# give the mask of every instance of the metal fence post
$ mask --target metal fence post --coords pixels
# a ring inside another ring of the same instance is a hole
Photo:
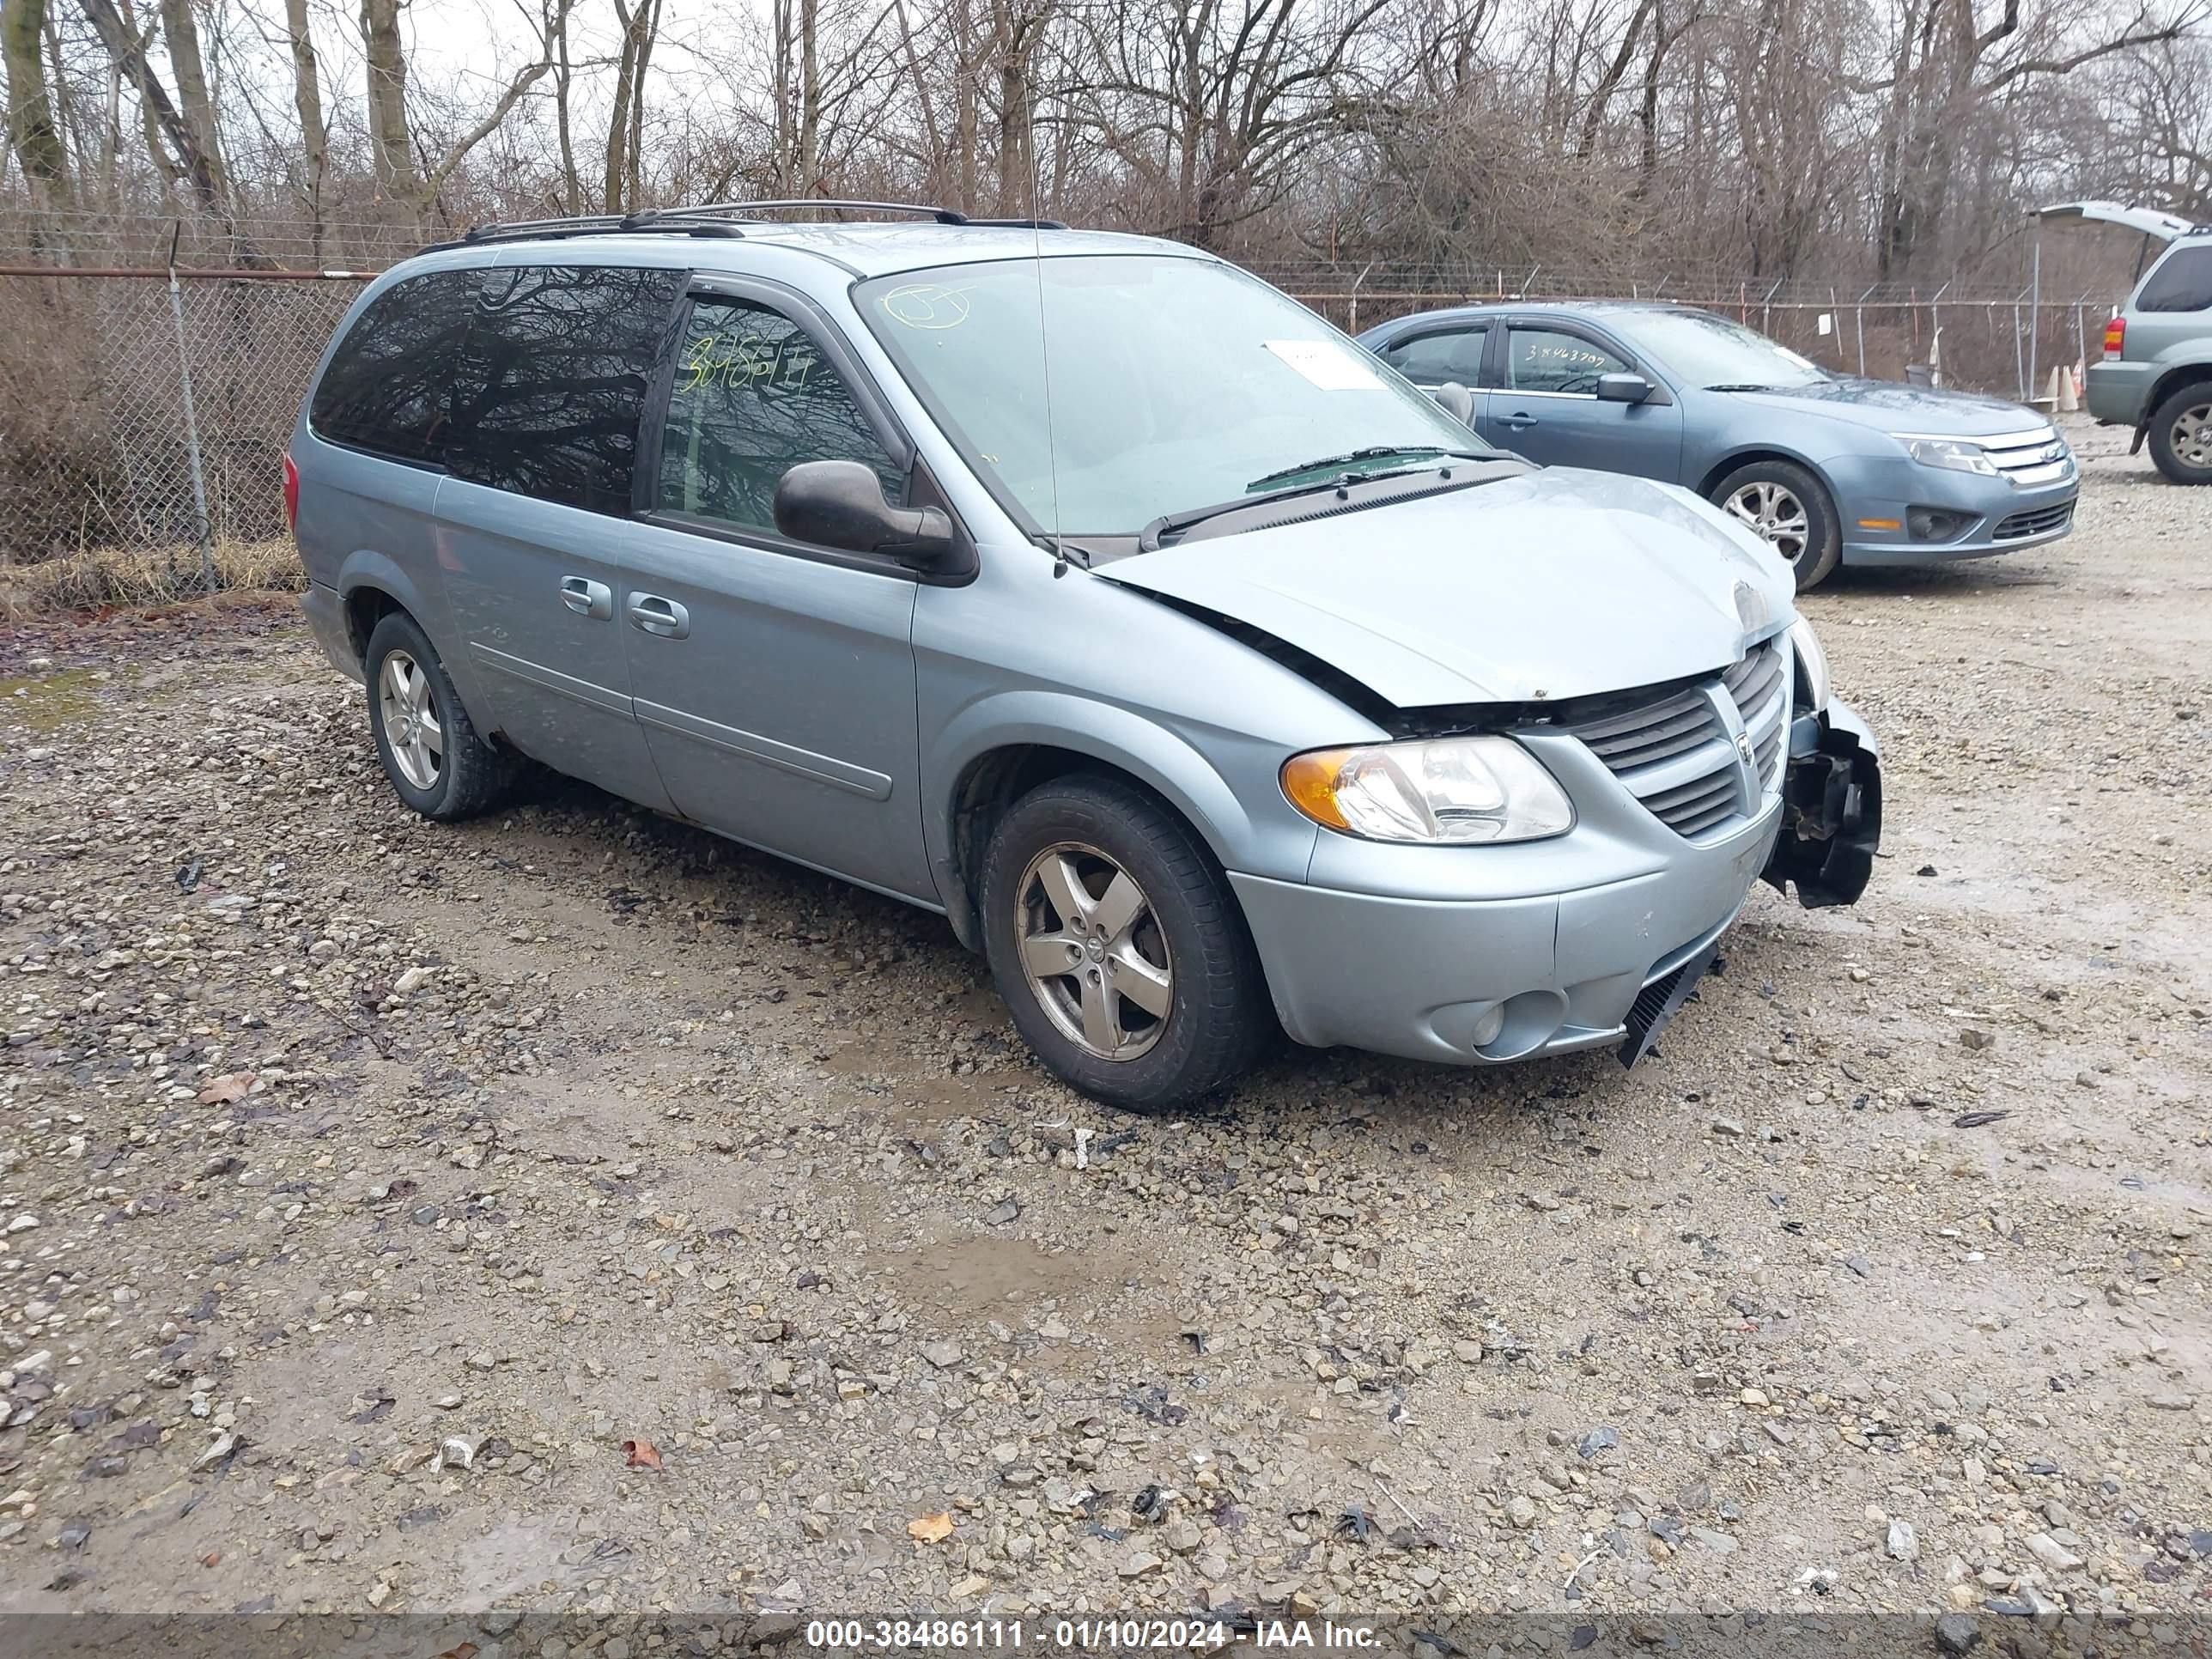
[[[2023,383],[2023,403],[2034,394],[2034,384],[2039,366],[2038,334],[2040,324],[2040,220],[2034,245],[2026,364]],[[2056,401],[2054,398],[2052,413],[2056,414]]]
[[[204,592],[214,592],[218,581],[214,554],[213,526],[210,512],[181,296],[175,258],[181,226],[179,222],[173,234],[167,264],[168,293],[174,329],[180,380],[181,398],[194,505],[196,530]]]

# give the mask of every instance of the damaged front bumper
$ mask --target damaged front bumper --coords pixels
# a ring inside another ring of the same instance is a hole
[[[1341,1045],[1447,1064],[1481,1066],[1609,1046],[1631,1063],[1642,1056],[1715,960],[1716,947],[1761,874],[1812,905],[1850,902],[1865,886],[1881,822],[1878,759],[1872,735],[1850,708],[1839,703],[1794,726],[1783,788],[1759,816],[1727,834],[1685,841],[1653,817],[1574,738],[1524,738],[1578,803],[1577,829],[1551,841],[1487,848],[1392,848],[1323,836],[1304,883],[1230,873],[1262,960],[1279,1018],[1293,1039],[1314,1046]]]
[[[1869,881],[1881,829],[1881,787],[1878,748],[1870,730],[1849,706],[1838,700],[1822,713],[1801,714],[1792,726],[1790,757],[1784,781],[1782,827],[1762,877],[1779,890],[1795,885],[1801,903],[1808,908],[1848,905],[1858,900]]]
[[[1761,877],[1780,891],[1795,884],[1801,904],[1809,908],[1855,903],[1867,887],[1880,842],[1881,794],[1878,749],[1870,730],[1847,705],[1833,701],[1827,710],[1800,716],[1793,725],[1790,762],[1784,778],[1782,823]],[[1661,1031],[1686,1002],[1695,1000],[1695,986],[1706,971],[1718,967],[1718,939],[1692,958],[1646,984],[1627,1016],[1626,1036],[1618,1053],[1624,1065],[1632,1066],[1652,1049]]]

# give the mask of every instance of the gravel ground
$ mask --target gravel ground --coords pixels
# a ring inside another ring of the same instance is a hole
[[[1810,599],[1838,678],[1886,744],[1889,848],[1860,908],[1814,914],[1759,889],[1704,994],[1632,1075],[1602,1054],[1475,1073],[1287,1048],[1211,1117],[1129,1120],[1071,1096],[1027,1061],[983,973],[939,921],[553,781],[501,817],[450,829],[406,814],[377,773],[360,702],[281,605],[20,631],[1,642],[0,796],[0,1609],[1066,1612],[1125,1608],[1966,1611],[1980,1621],[2050,1605],[2182,1613],[2212,1596],[2212,1382],[2206,1275],[2212,977],[2212,506],[2084,428],[2089,481],[2076,535],[2053,548],[1936,574],[1846,576]]]

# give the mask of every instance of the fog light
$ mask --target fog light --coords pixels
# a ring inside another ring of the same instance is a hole
[[[1941,542],[1954,539],[1968,521],[1968,515],[1937,508],[1917,507],[1909,509],[1907,514],[1908,533],[1914,541]]]
[[[1493,1006],[1479,1017],[1469,1030],[1467,1039],[1471,1048],[1479,1049],[1494,1042],[1501,1033],[1504,1024],[1506,1011],[1505,1004],[1501,1002]]]

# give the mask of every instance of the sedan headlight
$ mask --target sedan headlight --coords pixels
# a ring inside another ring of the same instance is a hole
[[[1825,652],[1808,621],[1800,617],[1791,626],[1788,633],[1798,666],[1805,697],[1811,712],[1825,711],[1831,699],[1830,672]]]
[[[1966,440],[1900,435],[1912,460],[1926,465],[1994,477],[2001,476],[1982,446]]]
[[[1528,750],[1505,737],[1473,736],[1317,750],[1293,757],[1281,769],[1285,795],[1301,813],[1325,827],[1370,840],[1404,843],[1462,844],[1528,841],[1564,834],[1575,822],[1572,806],[1557,781]]]

